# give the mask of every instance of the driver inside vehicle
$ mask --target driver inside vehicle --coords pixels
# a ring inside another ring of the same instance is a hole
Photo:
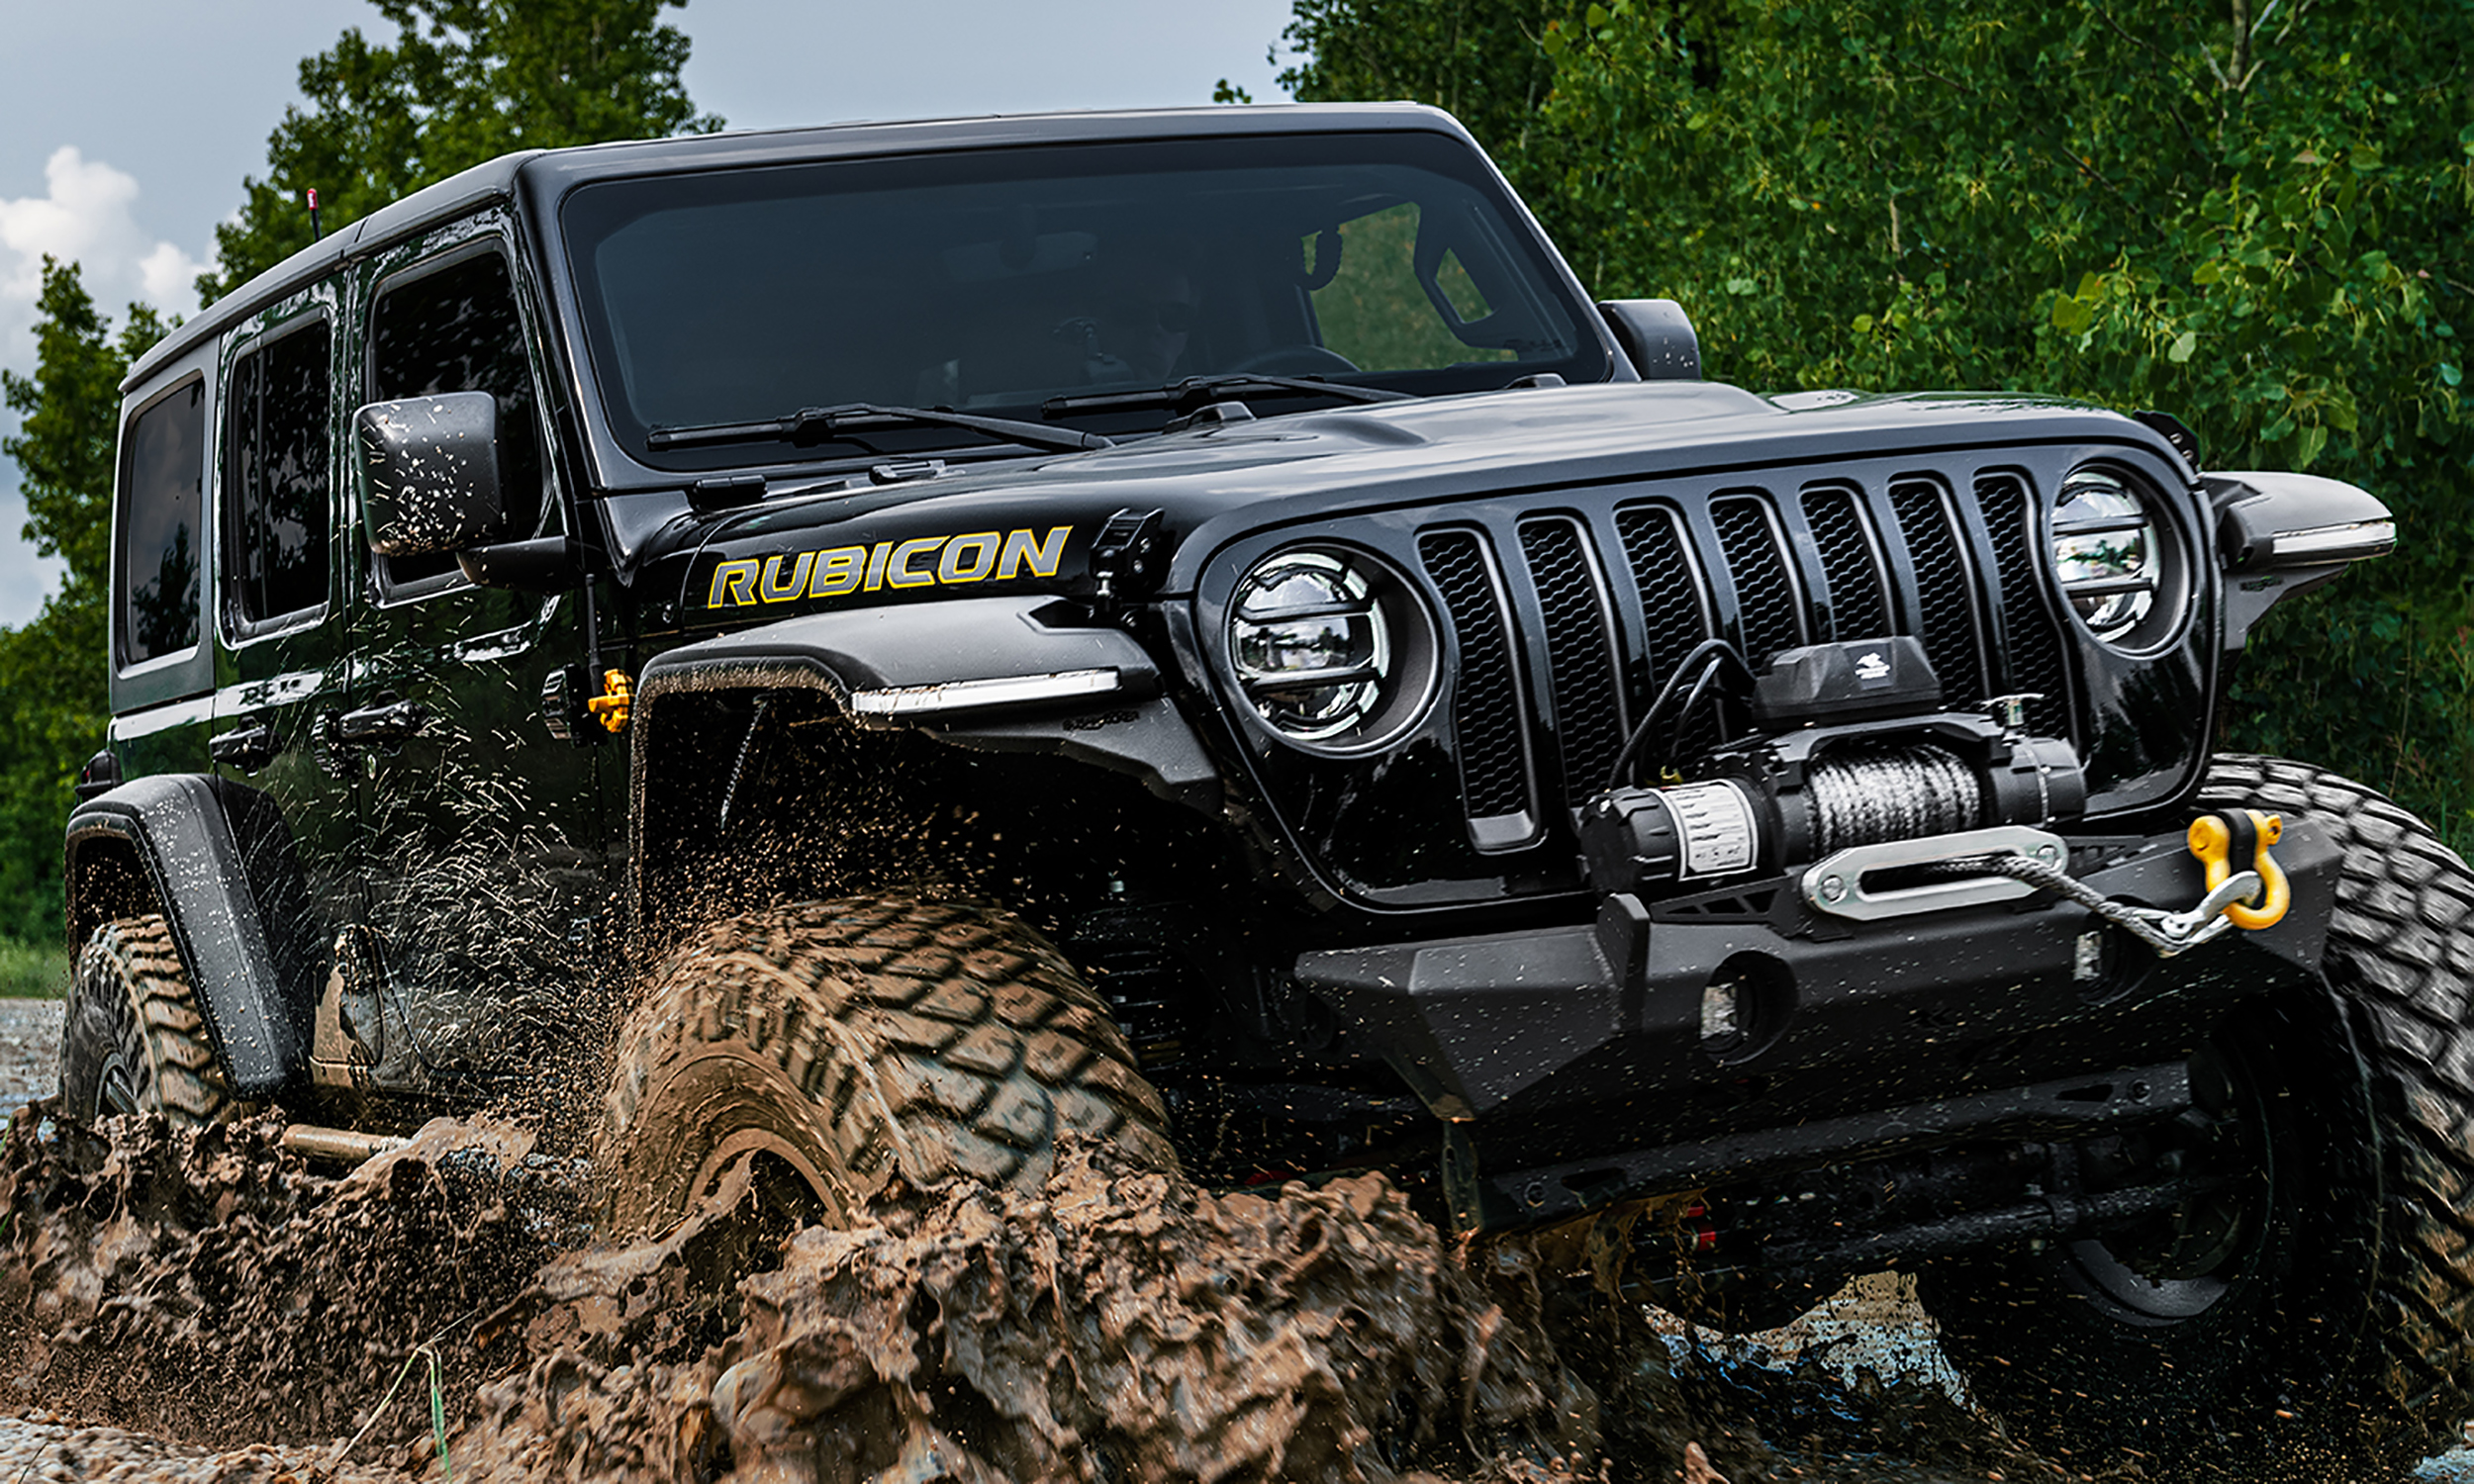
[[[1191,274],[1182,263],[1183,255],[1159,244],[1147,244],[1128,254],[1115,271],[1106,273],[1106,289],[1098,321],[1099,343],[1103,354],[1123,364],[1125,379],[1163,384],[1180,375],[1199,307]]]
[[[1189,254],[1172,241],[1138,240],[1101,256],[1074,315],[1056,324],[1051,337],[1074,348],[1082,357],[1082,380],[1089,385],[1163,385],[1192,368],[1183,366],[1196,323],[1198,300]]]

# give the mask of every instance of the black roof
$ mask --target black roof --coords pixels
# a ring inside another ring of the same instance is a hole
[[[1133,140],[1184,137],[1402,129],[1467,134],[1447,113],[1410,102],[1191,107],[1149,110],[1004,115],[900,122],[857,122],[828,126],[696,136],[510,153],[433,184],[344,227],[249,280],[178,327],[140,358],[121,385],[125,394],[166,362],[349,261],[366,257],[402,239],[495,200],[513,199],[520,179],[553,198],[575,183],[606,177],[758,166],[809,160],[1081,141]]]

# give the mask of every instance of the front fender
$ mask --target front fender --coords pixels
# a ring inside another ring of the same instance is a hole
[[[795,617],[668,650],[647,662],[635,684],[631,737],[631,814],[641,831],[652,749],[667,707],[691,701],[701,692],[799,689],[825,692],[857,727],[913,729],[954,745],[992,750],[1053,753],[1137,778],[1158,797],[1216,817],[1222,796],[1219,771],[1165,688],[1158,664],[1137,640],[1123,631],[1082,622],[1079,611],[1049,597],[1020,596],[833,611]]]

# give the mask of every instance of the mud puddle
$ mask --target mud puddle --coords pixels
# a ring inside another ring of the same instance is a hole
[[[656,1242],[597,1248],[579,1214],[589,1173],[504,1124],[443,1122],[345,1176],[318,1172],[278,1146],[279,1119],[183,1134],[138,1119],[90,1132],[48,1118],[40,1104],[15,1117],[0,1167],[0,1343],[9,1348],[10,1405],[211,1449],[277,1444],[293,1478],[441,1474],[441,1441],[456,1479],[834,1481],[1653,1479],[2022,1480],[2088,1477],[2015,1451],[1928,1379],[1883,1379],[1808,1354],[1795,1370],[1750,1363],[1593,1296],[1520,1244],[1452,1248],[1380,1176],[1223,1196],[1111,1166],[1105,1152],[1070,1152],[1038,1197],[964,1185],[879,1211],[867,1225],[749,1244],[762,1204],[744,1180],[727,1183],[708,1210]]]

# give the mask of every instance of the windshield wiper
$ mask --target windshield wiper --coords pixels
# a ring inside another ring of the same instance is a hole
[[[830,408],[809,408],[773,419],[654,428],[645,437],[648,451],[763,440],[784,440],[803,445],[838,440],[870,447],[864,434],[904,428],[938,426],[968,429],[1031,448],[1049,451],[1073,451],[1113,447],[1113,440],[1095,433],[1060,430],[1029,422],[981,417],[944,410],[853,403]]]
[[[1054,418],[1075,414],[1158,410],[1188,411],[1238,393],[1261,392],[1322,395],[1353,403],[1374,403],[1412,399],[1413,394],[1386,389],[1331,382],[1316,378],[1248,373],[1191,376],[1157,388],[1121,392],[1084,394],[1051,398],[1040,406],[1044,417]]]

